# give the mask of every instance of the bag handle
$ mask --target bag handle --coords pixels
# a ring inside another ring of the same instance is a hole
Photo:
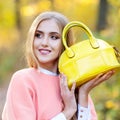
[[[89,40],[89,41],[91,45],[94,49],[99,48],[99,45],[96,40],[92,33],[86,25],[78,21],[74,21],[70,22],[65,26],[63,30],[62,37],[63,44],[65,48],[67,51],[68,58],[69,57],[74,57],[75,54],[70,47],[69,48],[66,42],[66,39],[68,31],[71,27],[77,26],[80,27],[85,30],[85,31],[90,39]]]

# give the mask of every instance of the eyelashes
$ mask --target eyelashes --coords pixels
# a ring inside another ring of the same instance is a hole
[[[52,35],[51,38],[54,40],[61,39],[59,38],[61,37],[57,36]]]
[[[48,35],[48,39],[49,38],[53,40],[56,40],[61,38],[59,34],[53,33],[52,33]],[[40,39],[43,38],[44,40],[44,33],[38,32],[36,32],[35,34],[35,38],[36,37]]]
[[[37,32],[35,33],[35,37],[40,38],[42,37],[42,34]]]

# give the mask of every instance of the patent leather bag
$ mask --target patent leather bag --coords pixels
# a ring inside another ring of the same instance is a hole
[[[120,67],[120,64],[118,60],[117,56],[119,56],[119,52],[118,52],[109,44],[105,41],[100,39],[95,38],[89,28],[84,24],[78,21],[73,21],[69,23],[68,23],[63,30],[62,39],[63,44],[65,48],[65,50],[61,55],[59,61],[59,65],[58,65],[60,73],[62,73],[66,75],[68,80],[68,86],[71,87],[74,81],[75,83],[76,81],[76,87],[77,87],[98,75],[98,74],[106,72],[112,69],[116,69]],[[76,26],[82,28],[87,34],[89,39],[81,41],[69,47],[68,46],[66,40],[67,42],[67,34],[70,28]]]

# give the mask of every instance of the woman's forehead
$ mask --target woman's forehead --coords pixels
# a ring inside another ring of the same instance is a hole
[[[43,31],[50,32],[48,31],[56,32],[60,33],[61,32],[61,28],[60,27],[56,21],[55,19],[46,19],[48,20],[44,20],[41,22],[40,23],[38,26],[37,30],[42,31]]]

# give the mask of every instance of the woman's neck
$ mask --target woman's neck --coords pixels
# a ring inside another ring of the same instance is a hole
[[[41,68],[49,71],[56,74],[58,73],[58,65],[56,64],[52,65],[44,64],[40,64],[38,68]]]
[[[41,67],[38,67],[38,70],[43,73],[46,74],[54,76],[57,76],[58,74],[54,72],[53,72]]]

